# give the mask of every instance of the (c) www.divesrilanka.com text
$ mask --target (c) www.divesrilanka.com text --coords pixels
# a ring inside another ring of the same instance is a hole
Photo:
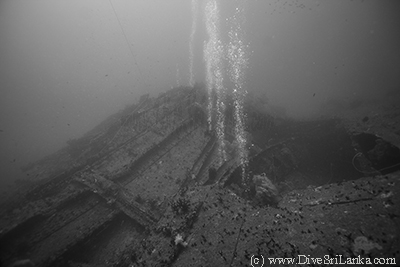
[[[390,265],[396,265],[396,258],[364,258],[360,256],[354,257],[345,257],[342,255],[337,255],[333,257],[329,255],[325,255],[324,257],[312,257],[309,255],[299,255],[296,257],[290,258],[268,257],[252,255],[250,265],[254,267],[262,266],[266,263],[269,265],[278,265],[285,264],[308,265],[312,264],[335,265],[351,265],[355,264],[368,265],[379,265],[383,264]]]

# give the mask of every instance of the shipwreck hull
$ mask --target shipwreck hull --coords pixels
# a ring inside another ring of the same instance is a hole
[[[213,133],[209,133],[204,110],[205,92],[201,87],[174,89],[156,98],[143,97],[140,102],[111,117],[80,139],[69,142],[69,146],[25,169],[31,178],[24,189],[2,204],[0,243],[0,257],[4,266],[21,259],[29,259],[37,266],[186,266],[240,266],[250,263],[251,255],[297,256],[301,254],[318,256],[339,254],[349,257],[390,257],[399,260],[399,201],[400,179],[396,163],[400,158],[398,149],[394,144],[374,146],[341,119],[330,119],[297,122],[251,111],[256,119],[250,120],[246,130],[250,133],[248,175],[265,174],[279,189],[281,196],[279,203],[254,204],[242,176],[242,165],[233,151],[222,164],[218,154],[218,141]],[[228,122],[227,143],[232,137],[232,122]],[[373,245],[371,249],[361,248],[360,239]],[[178,233],[183,239],[182,243],[175,242]],[[379,139],[388,142],[376,135],[374,141]]]

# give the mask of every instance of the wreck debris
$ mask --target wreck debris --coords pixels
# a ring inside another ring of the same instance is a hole
[[[279,192],[277,188],[268,177],[264,174],[258,175],[254,175],[252,181],[252,185],[254,188],[255,193],[254,198],[257,203],[263,205],[274,205],[278,204],[281,198]]]

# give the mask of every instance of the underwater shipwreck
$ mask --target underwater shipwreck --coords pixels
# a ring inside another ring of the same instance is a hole
[[[0,222],[0,259],[3,266],[248,266],[256,260],[269,266],[271,258],[295,258],[297,264],[317,266],[367,262],[391,264],[400,262],[400,127],[399,123],[400,111],[396,105],[382,109],[373,116],[364,113],[371,108],[355,103],[350,113],[339,116],[303,121],[261,112],[254,103],[245,102],[248,159],[247,180],[243,180],[242,169],[232,134],[234,130],[229,118],[233,116],[227,103],[225,136],[226,158],[223,162],[218,155],[218,142],[215,132],[209,130],[207,122],[207,92],[202,85],[174,88],[156,97],[143,95],[138,102],[111,116],[79,139],[69,140],[67,146],[55,153],[25,167],[28,178],[22,181],[18,192],[2,203]],[[282,266],[296,265],[288,262],[278,262]]]

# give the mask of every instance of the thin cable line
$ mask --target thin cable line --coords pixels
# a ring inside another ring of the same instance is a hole
[[[143,74],[138,64],[135,56],[132,49],[125,32],[123,28],[119,18],[113,5],[111,0],[109,0],[111,6],[116,17],[122,32],[126,42],[129,50],[131,54],[135,64],[138,70],[140,76],[144,85],[146,85],[148,84],[144,81]]]

